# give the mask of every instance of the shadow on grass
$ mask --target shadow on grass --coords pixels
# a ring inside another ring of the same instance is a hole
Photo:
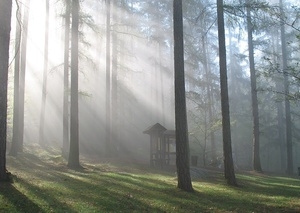
[[[75,212],[298,212],[300,207],[296,206],[297,209],[290,207],[274,205],[266,202],[273,196],[281,193],[285,196],[295,198],[295,193],[299,188],[290,187],[287,192],[283,193],[286,186],[284,180],[273,178],[271,182],[268,178],[264,178],[253,176],[240,176],[242,188],[235,188],[227,186],[221,175],[217,175],[213,180],[200,181],[194,182],[196,191],[193,193],[186,193],[176,188],[176,180],[174,176],[168,175],[154,170],[155,174],[148,170],[137,173],[129,168],[115,168],[111,169],[101,165],[93,167],[89,166],[81,170],[69,170],[64,164],[41,158],[35,155],[28,153],[24,153],[20,158],[14,159],[10,159],[10,164],[15,170],[17,174],[16,184],[26,191],[26,196],[21,193],[13,186],[11,193],[7,192],[3,197],[13,196],[16,192],[18,199],[13,202],[15,206],[21,199],[21,203],[27,203],[20,212]],[[262,200],[255,198],[255,196],[263,196],[268,196]],[[34,210],[29,211],[32,203]],[[1,189],[0,195],[4,193]],[[300,183],[295,180],[295,184]],[[252,196],[250,199],[248,195]]]
[[[69,170],[66,166],[56,165],[42,160],[38,157],[28,153],[24,154],[17,159],[12,159],[12,163],[17,172],[18,177],[14,178],[16,184],[22,187],[23,189],[29,197],[35,197],[40,206],[44,209],[40,211],[29,211],[28,207],[23,209],[24,212],[82,212],[154,212],[162,212],[158,207],[148,205],[135,198],[131,197],[129,192],[130,190],[114,182],[114,180],[109,177],[90,170],[88,168],[77,170]],[[25,196],[20,198],[20,202],[29,198]]]
[[[138,198],[144,197],[142,190],[138,189],[137,191],[130,186],[126,186],[126,182],[125,182],[120,179],[115,179],[110,176],[111,173],[106,173],[102,174],[96,173],[82,173],[74,172],[72,173],[64,173],[59,175],[65,180],[64,186],[69,189],[68,195],[69,199],[74,200],[79,204],[78,208],[80,208],[85,212],[163,212],[160,208],[154,205],[151,205],[151,202],[148,203]],[[50,191],[46,194],[51,195]]]
[[[27,181],[22,179],[18,179],[18,184],[20,184],[26,189],[27,193],[36,198],[38,198],[40,205],[45,212],[61,212],[76,213],[77,211],[72,208],[69,204],[63,201],[65,200],[58,198],[60,197],[56,195],[60,193],[58,189],[56,193],[53,193],[51,189],[49,189],[46,187],[39,187]],[[31,211],[34,212],[36,211]]]
[[[16,212],[24,212],[25,209],[26,211],[27,212],[38,212],[42,213],[45,211],[44,210],[26,196],[19,191],[19,190],[15,188],[13,184],[9,183],[1,183],[0,188],[0,195],[3,196],[6,205],[0,207],[0,212],[11,212],[13,208]]]
[[[293,178],[278,177],[268,176],[267,175],[263,176],[253,176],[255,175],[250,176],[246,176],[242,175],[241,177],[240,175],[242,186],[245,187],[248,192],[257,193],[259,193],[268,196],[280,196],[290,198],[299,198],[299,202],[300,200],[299,194],[300,188],[300,180]]]

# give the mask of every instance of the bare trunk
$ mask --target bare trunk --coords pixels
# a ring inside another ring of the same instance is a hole
[[[285,104],[286,124],[286,136],[287,156],[287,174],[291,175],[292,173],[293,175],[293,159],[292,130],[291,114],[290,107],[290,102],[288,97],[289,93],[289,80],[287,70],[287,57],[285,29],[284,23],[281,23],[281,36],[282,56],[282,66],[284,78],[284,84],[285,100]],[[282,17],[284,17],[283,5],[283,1],[281,0],[280,1],[280,12]]]
[[[262,172],[261,164],[260,159],[260,155],[259,150],[260,152],[259,131],[259,122],[258,103],[257,96],[256,79],[256,75],[255,71],[253,43],[252,32],[253,30],[251,18],[251,13],[249,5],[247,8],[247,21],[248,37],[249,59],[250,67],[251,87],[252,105],[253,127],[253,168],[255,171]]]
[[[80,168],[79,157],[79,135],[78,104],[78,39],[79,17],[79,0],[72,0],[72,30],[71,53],[71,107],[70,111],[71,115],[70,130],[70,147],[68,163],[68,167],[73,168]]]
[[[111,127],[114,131],[111,131],[111,151],[113,155],[115,155],[116,149],[116,147],[118,143],[118,57],[119,53],[118,48],[120,44],[117,33],[118,29],[117,28],[119,20],[119,16],[117,12],[117,3],[118,2],[114,1],[113,11],[113,15],[114,29],[112,33],[112,59],[111,80]]]
[[[5,1],[0,1],[0,24],[1,28],[0,35],[0,181],[4,181],[8,180],[8,174],[6,168],[6,154],[7,132],[7,97],[8,73],[9,51],[10,36],[11,26],[11,20],[12,0],[7,0]]]
[[[69,62],[70,32],[70,0],[66,0],[66,5],[65,26],[65,30],[64,51],[64,84],[63,105],[63,147],[62,154],[65,159],[69,158],[68,157],[69,139]]]
[[[223,0],[217,0],[217,9],[218,25],[219,47],[219,52],[220,74],[221,96],[222,119],[223,141],[223,146],[225,177],[227,180],[227,184],[235,186],[237,185],[234,169],[232,156],[231,137],[230,117],[229,102],[228,91],[227,72],[226,52],[225,39],[224,19],[223,6]]]
[[[280,160],[281,164],[280,167],[282,172],[285,173],[286,169],[286,154],[285,149],[286,151],[284,132],[284,111],[283,102],[280,100],[283,100],[282,96],[283,95],[279,94],[284,92],[284,89],[282,85],[282,78],[278,78],[280,79],[276,79],[276,90],[280,96],[280,97],[276,104],[277,110],[277,121],[278,137],[278,141],[280,149]],[[278,36],[276,36],[276,39],[273,39],[273,51],[274,55],[273,64],[277,64],[279,60],[279,58],[277,54],[276,54],[280,48],[279,46],[280,44],[278,38]],[[277,28],[273,35],[278,35],[277,34],[278,32]]]
[[[183,33],[182,3],[182,0],[173,0],[173,10],[174,32],[174,59],[175,81],[175,114],[176,136],[176,161],[178,181],[178,188],[187,191],[193,191],[190,174],[189,153],[188,128],[187,123],[186,103],[185,92],[185,86],[184,63],[184,56]]]
[[[212,104],[211,85],[211,81],[210,74],[211,74],[209,69],[207,56],[208,54],[205,37],[202,37],[202,42],[204,67],[205,71],[207,86],[206,85],[206,90],[208,102],[207,106],[208,112],[209,131],[209,134],[211,146],[211,156],[212,162],[216,162],[217,161],[216,150],[215,136],[213,128],[213,112],[212,108],[213,104]]]
[[[45,29],[45,38],[44,43],[45,41],[44,48],[44,69],[43,76],[42,95],[42,99],[41,108],[39,132],[39,143],[44,146],[45,144],[45,137],[44,133],[45,123],[45,111],[46,105],[47,89],[47,85],[48,65],[48,58],[49,30],[49,0],[46,0],[46,10]]]
[[[16,151],[22,152],[23,150],[24,130],[24,115],[25,95],[25,77],[26,69],[27,49],[27,44],[28,26],[29,16],[30,0],[27,0],[26,2],[28,4],[24,5],[24,9],[23,28],[23,29],[21,45],[21,59],[20,70],[19,99],[19,123],[19,127],[18,140],[19,138],[18,145],[18,150]]]
[[[17,156],[18,151],[19,133],[19,104],[19,88],[20,76],[19,78],[20,70],[20,55],[21,35],[21,19],[22,15],[21,11],[22,11],[21,4],[17,4],[17,16],[16,31],[15,52],[15,57],[14,78],[14,103],[13,108],[13,128],[12,143],[11,147],[10,152],[9,154],[13,156]]]
[[[106,147],[106,153],[107,157],[111,157],[111,70],[110,66],[111,62],[111,41],[111,35],[110,10],[111,0],[107,0],[106,3],[107,10],[106,27],[106,129],[105,133],[106,137],[105,139]]]
[[[164,74],[164,69],[162,65],[162,55],[161,44],[159,41],[158,45],[159,45],[158,49],[159,53],[158,55],[159,57],[158,61],[159,59],[159,65],[160,81],[160,92],[161,110],[162,124],[164,125],[166,124],[166,120],[165,116],[166,116],[165,110],[164,97],[164,79],[163,72]]]

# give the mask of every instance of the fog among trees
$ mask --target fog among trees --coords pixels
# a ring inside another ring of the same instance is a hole
[[[142,132],[157,122],[168,130],[175,130],[175,110],[174,61],[173,0],[118,0],[100,1],[86,0],[78,1],[21,0],[13,1],[10,40],[7,115],[7,152],[16,155],[28,146],[38,146],[59,149],[65,157],[70,160],[69,154],[76,161],[83,157],[131,160],[149,164],[150,136]],[[219,62],[226,56],[228,92],[230,146],[229,161],[233,161],[234,171],[247,170],[263,171],[285,174],[295,174],[300,164],[300,75],[299,71],[300,49],[300,3],[295,0],[250,1],[223,1],[225,44],[226,52],[219,52],[219,43],[217,7],[216,1],[206,0],[202,1],[182,0],[185,86],[185,93],[187,120],[188,157],[197,156],[197,166],[223,168],[227,163],[223,148],[222,107],[220,72]],[[74,163],[70,166],[78,166],[79,162]],[[78,151],[80,158],[76,159]]]

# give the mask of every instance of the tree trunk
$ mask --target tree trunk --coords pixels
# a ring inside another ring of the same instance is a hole
[[[14,78],[14,93],[13,114],[13,129],[12,142],[10,152],[9,154],[12,156],[17,156],[18,151],[19,133],[19,104],[20,99],[19,98],[19,88],[20,76],[19,78],[20,70],[20,55],[21,35],[21,24],[22,10],[21,5],[23,4],[17,4],[17,21],[16,26],[15,57]]]
[[[11,27],[11,20],[12,0],[1,0],[0,3],[0,181],[4,181],[8,180],[8,174],[6,168],[6,154],[7,132],[7,106],[8,74],[9,52],[10,35]]]
[[[277,110],[277,120],[278,138],[280,150],[280,160],[281,164],[280,167],[282,172],[285,173],[286,169],[286,157],[285,146],[284,129],[284,114],[283,103],[280,101],[279,100],[276,104]],[[277,82],[276,81],[276,85],[277,89],[279,87],[279,83]]]
[[[23,28],[22,38],[21,45],[21,55],[20,74],[19,95],[19,123],[19,127],[18,140],[19,138],[18,145],[18,151],[21,152],[23,151],[24,130],[24,115],[25,95],[25,78],[26,68],[27,50],[27,46],[28,26],[29,16],[30,0],[27,0],[26,3],[27,3],[24,7]]]
[[[111,146],[111,154],[114,155],[116,154],[116,147],[118,143],[118,90],[118,57],[119,53],[118,48],[120,44],[117,32],[118,30],[117,28],[119,20],[119,15],[117,12],[117,1],[115,0],[114,3],[112,13],[113,11],[113,19],[114,25],[113,23],[114,28],[112,33],[112,57],[111,78],[111,128],[113,131],[111,130],[111,142],[110,140]]]
[[[66,6],[65,23],[64,54],[64,83],[63,104],[63,147],[62,154],[65,159],[68,159],[69,139],[69,62],[70,32],[70,0],[66,0]]]
[[[259,120],[258,103],[257,94],[256,81],[256,77],[254,59],[253,37],[252,36],[253,28],[252,24],[251,17],[250,5],[248,5],[247,10],[247,21],[248,39],[249,57],[250,69],[251,87],[252,105],[253,127],[253,167],[254,171],[262,172],[261,164],[260,159],[260,155],[259,150],[260,152],[259,131]],[[249,0],[247,1],[249,4]]]
[[[173,0],[173,10],[174,32],[174,58],[175,80],[175,114],[176,136],[176,161],[178,181],[178,188],[189,192],[193,191],[190,174],[189,155],[188,127],[187,124],[186,102],[185,93],[185,86],[184,63],[184,57],[183,34],[183,29],[182,6],[182,0]]]
[[[224,19],[223,4],[223,0],[217,0],[217,11],[218,27],[219,53],[220,75],[221,97],[222,120],[223,140],[224,169],[225,177],[227,179],[227,183],[230,185],[236,186],[237,184],[235,175],[233,162],[232,155],[231,138],[230,117],[229,102],[228,91],[227,72],[226,53],[225,38]]]
[[[165,85],[164,81],[164,77],[163,72],[164,74],[164,68],[162,62],[163,58],[162,57],[162,45],[160,41],[158,43],[158,53],[159,67],[160,89],[161,112],[161,120],[163,125],[166,125],[166,115],[167,113],[165,111],[165,103],[164,96],[165,98],[164,89],[164,85]]]
[[[284,121],[284,111],[283,102],[280,100],[284,100],[282,95],[284,91],[283,85],[282,84],[283,78],[281,76],[275,81],[276,91],[278,92],[277,96],[279,96],[279,101],[276,102],[277,114],[277,120],[278,138],[278,142],[280,149],[280,160],[281,166],[280,164],[281,172],[285,174],[286,168],[286,154],[285,149],[286,151],[284,132],[285,134]],[[280,48],[280,44],[278,36],[278,30],[277,27],[274,31],[275,38],[272,40],[273,52],[273,64],[279,64],[277,63],[281,60],[280,59],[277,53],[278,53]]]
[[[284,23],[281,23],[281,36],[282,56],[282,66],[284,78],[284,84],[285,100],[285,104],[286,124],[286,135],[287,155],[287,174],[292,175],[293,173],[293,163],[292,134],[292,124],[291,119],[290,102],[288,97],[289,93],[289,80],[287,70],[287,56],[286,43],[285,28]],[[280,1],[280,11],[281,17],[284,17],[283,5],[283,1],[281,0]]]
[[[44,64],[42,90],[42,95],[41,112],[40,117],[39,136],[39,143],[43,146],[45,146],[45,137],[44,133],[45,123],[45,111],[46,105],[47,89],[47,85],[48,65],[48,58],[49,30],[49,0],[46,0],[46,8],[45,27],[44,54]]]
[[[79,22],[79,0],[72,0],[72,29],[71,52],[71,106],[70,113],[71,111],[70,132],[70,146],[68,163],[68,167],[73,168],[80,168],[79,157],[79,136],[78,105],[78,38],[79,32],[78,34]]]
[[[106,129],[105,133],[106,139],[105,137],[106,145],[106,153],[107,157],[111,157],[111,67],[110,69],[111,58],[110,53],[111,55],[110,47],[111,49],[111,38],[110,40],[111,34],[110,11],[110,7],[111,3],[110,0],[107,0],[106,3],[107,14],[106,23]]]
[[[212,84],[210,75],[211,73],[209,69],[208,60],[207,58],[208,54],[207,47],[206,43],[207,39],[205,39],[205,36],[202,37],[203,58],[204,67],[205,71],[206,81],[206,89],[208,104],[207,104],[209,128],[209,133],[211,148],[211,158],[213,163],[215,163],[217,160],[216,147],[215,138],[215,134],[213,128],[213,112],[212,108],[213,106],[212,102],[211,85]],[[205,34],[203,31],[202,34],[202,35],[206,35]]]

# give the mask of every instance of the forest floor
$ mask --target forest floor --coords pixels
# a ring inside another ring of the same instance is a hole
[[[27,149],[16,158],[7,156],[8,171],[12,173],[12,183],[0,183],[0,212],[40,213],[53,212],[57,213],[62,212],[70,213],[85,212],[192,212],[270,212],[300,212],[300,179],[296,177],[288,177],[272,176],[264,174],[246,173],[237,173],[238,187],[232,187],[227,185],[221,172],[213,170],[196,168],[193,177],[193,186],[196,192],[190,193],[184,192],[176,188],[177,183],[175,171],[164,171],[151,168],[147,165],[114,163],[90,161],[86,159],[82,160],[83,169],[77,171],[68,169],[64,160],[56,150],[43,151],[36,148]]]

